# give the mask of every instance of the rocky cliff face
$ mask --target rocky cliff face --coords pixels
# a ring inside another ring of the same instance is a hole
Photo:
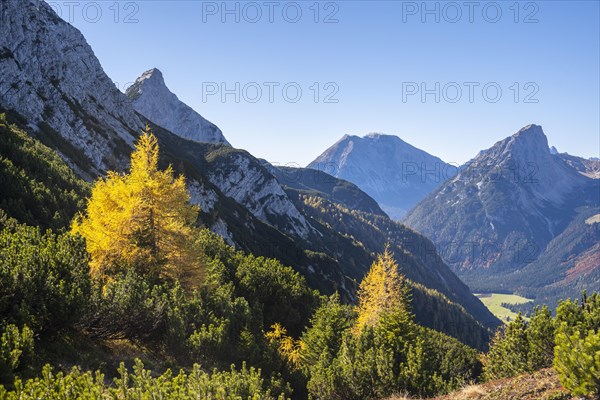
[[[58,17],[46,2],[39,0],[3,0],[0,9],[0,77],[0,106],[6,110],[18,110],[45,143],[67,142],[61,151],[75,168],[89,177],[108,169],[122,167],[134,138],[143,124],[129,104],[127,97],[119,91],[105,73],[90,47],[79,31]]]
[[[519,286],[517,280],[511,281],[512,274],[539,259],[548,249],[548,243],[561,234],[574,219],[582,207],[593,207],[598,206],[599,182],[578,172],[558,154],[552,154],[541,126],[529,125],[484,151],[463,167],[458,175],[444,184],[414,208],[404,220],[408,225],[432,239],[444,258],[463,279],[475,290],[483,289],[488,290],[513,289]],[[554,272],[553,280],[561,278]]]
[[[328,149],[310,164],[309,168],[319,169],[332,175],[349,181],[355,184],[375,199],[386,213],[395,219],[400,219],[418,202],[453,174],[455,169],[448,165],[438,158],[412,146],[395,136],[378,134],[370,134],[364,137],[352,136],[347,135]]]
[[[211,155],[211,166],[207,172],[208,179],[220,189],[222,193],[243,205],[258,219],[274,226],[287,234],[306,240],[314,230],[288,197],[278,181],[261,165],[259,161],[245,152],[234,150],[225,154],[219,153]]]
[[[162,73],[157,69],[151,69],[143,74],[127,89],[126,94],[131,100],[136,111],[159,125],[181,137],[195,141],[229,145],[219,128],[204,118],[190,107],[179,100],[177,96],[166,87]]]

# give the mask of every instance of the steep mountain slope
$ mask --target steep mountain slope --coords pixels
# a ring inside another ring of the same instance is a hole
[[[386,243],[390,244],[403,273],[414,282],[421,282],[429,288],[435,289],[453,301],[463,305],[467,310],[486,326],[495,326],[497,321],[476,297],[470,293],[468,287],[457,278],[436,252],[435,247],[429,240],[403,225],[386,216],[378,215],[358,210],[351,210],[340,204],[314,194],[296,190],[288,187],[287,190],[304,212],[323,225],[327,226],[359,243],[371,255],[382,251]],[[342,247],[331,251],[339,258],[347,257]]]
[[[111,169],[120,171],[126,168],[133,142],[146,122],[145,118],[135,111],[129,98],[120,92],[106,75],[91,49],[79,31],[58,17],[46,2],[38,0],[11,0],[2,2],[2,25],[0,68],[3,78],[0,83],[0,107],[27,132],[58,152],[69,165],[83,178],[91,180]],[[251,238],[258,236],[264,239],[245,249],[261,248],[266,254],[277,242],[280,247],[295,248],[294,240],[301,240],[310,234],[311,228],[273,177],[257,161],[249,165],[247,158],[237,156],[228,168],[215,167],[209,172],[203,168],[209,163],[203,158],[196,165],[198,172],[188,182],[193,201],[208,211],[214,208],[220,209],[207,224],[231,243],[233,232],[247,230],[243,234]],[[332,290],[342,284],[345,279],[340,271],[332,272],[329,260],[321,261],[323,272],[315,267],[319,278],[312,281],[321,289]],[[161,137],[161,143],[177,143],[169,160],[176,166],[183,162],[178,153],[185,153],[192,142],[183,140],[177,141],[173,134],[165,130]],[[301,269],[309,264],[302,250],[291,251],[294,256],[279,257]],[[216,152],[211,160],[215,166],[219,160]],[[227,159],[227,146],[219,153]],[[329,278],[330,272],[336,278]]]
[[[551,153],[541,126],[529,125],[483,152],[461,169],[458,175],[444,184],[420,203],[406,216],[405,223],[431,238],[446,261],[475,291],[513,291],[528,285],[533,288],[562,280],[567,272],[557,270],[557,265],[563,262],[565,257],[579,257],[584,243],[589,243],[590,230],[582,222],[600,203],[600,181],[588,177],[574,169],[561,155]],[[554,240],[560,242],[580,243],[578,248],[549,245]],[[529,271],[538,283],[523,279],[527,274],[519,270]],[[600,263],[597,259],[589,262],[596,265],[585,267],[586,271],[598,268]],[[565,288],[569,295],[578,295]],[[568,228],[574,222],[578,228]]]
[[[384,211],[394,219],[399,219],[419,201],[454,173],[455,168],[448,165],[438,158],[412,146],[395,136],[379,134],[370,134],[364,137],[346,135],[309,164],[309,168],[317,169],[354,183],[376,200]]]
[[[537,303],[554,304],[565,297],[576,298],[585,289],[592,289],[600,287],[600,207],[587,206],[576,209],[577,214],[565,229],[548,243],[545,249],[538,258],[523,268],[509,275],[506,280],[516,283],[516,291],[528,297],[537,299]],[[528,310],[533,306],[516,308]],[[494,280],[490,280],[489,284],[494,284]]]
[[[176,95],[167,88],[162,73],[157,69],[150,69],[137,78],[134,84],[127,89],[126,94],[131,99],[134,109],[141,114],[152,119],[155,123],[184,138],[196,141],[221,144],[229,144],[218,127],[205,119],[190,107],[178,99]]]
[[[38,225],[45,229],[49,228],[58,229],[68,225],[75,214],[83,206],[84,200],[89,194],[89,186],[75,175],[72,171],[56,153],[7,121],[5,114],[0,114],[0,208],[10,217],[31,225]]]
[[[90,177],[108,169],[122,167],[134,138],[133,134],[143,126],[132,107],[122,106],[129,101],[115,86],[102,69],[91,48],[78,30],[58,17],[44,0],[2,0],[0,26],[2,30],[0,41],[0,103],[5,110],[17,110],[27,121],[45,143],[62,143],[61,150],[75,168]]]
[[[352,183],[341,179],[336,178],[322,171],[306,168],[307,169],[288,167],[275,167],[265,162],[265,165],[284,187],[292,188],[304,193],[321,197],[335,203],[338,203],[349,209],[362,211],[380,216],[386,216],[375,200],[365,193]]]
[[[596,159],[587,159],[575,156],[570,155],[566,153],[556,153],[562,159],[569,165],[580,173],[591,178],[600,179],[600,160]]]
[[[92,179],[110,169],[122,170],[126,165],[133,141],[144,124],[143,119],[134,109],[130,100],[120,92],[106,75],[84,38],[76,29],[58,17],[46,2],[38,0],[10,1],[2,2],[2,26],[6,31],[0,38],[0,45],[4,49],[0,64],[3,79],[0,83],[0,106],[7,111],[20,115],[23,123],[44,143],[58,150],[68,163],[85,178]],[[236,169],[214,170],[208,179],[218,183],[226,196],[234,198],[261,220],[275,224],[283,232],[306,238],[311,229],[289,200],[275,179],[263,169],[250,168],[247,164],[236,164]],[[154,71],[136,85],[140,93],[140,101],[153,94],[166,96],[162,103],[186,109],[182,103],[174,103],[174,95],[168,91],[159,72]],[[201,186],[198,180],[189,184],[193,189]],[[161,86],[159,93],[154,93],[157,84]],[[197,120],[202,117],[196,114],[190,118]],[[239,163],[245,162],[238,158]]]

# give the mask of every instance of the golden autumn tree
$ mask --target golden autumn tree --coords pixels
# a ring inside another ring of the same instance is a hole
[[[354,328],[356,333],[359,333],[363,327],[376,325],[384,314],[395,311],[401,311],[408,312],[408,292],[404,281],[404,277],[398,272],[398,265],[394,259],[389,246],[386,246],[384,252],[377,257],[366,276],[363,279],[358,290],[358,302],[357,309],[358,315],[356,324]]]
[[[139,138],[131,158],[131,166],[128,174],[109,172],[106,178],[95,183],[84,214],[77,217],[72,224],[72,232],[85,237],[91,258],[90,265],[92,274],[96,276],[108,276],[128,268],[135,268],[139,273],[155,279],[167,277],[184,281],[199,276],[200,264],[194,225],[199,209],[191,204],[183,176],[175,177],[171,165],[165,170],[158,169],[159,149],[157,140],[148,127]]]
[[[299,369],[301,365],[301,352],[306,349],[305,343],[301,339],[296,340],[287,334],[287,330],[280,323],[276,323],[271,326],[271,330],[265,333],[265,337],[270,344],[278,346],[277,349],[282,358],[288,362],[293,369]]]

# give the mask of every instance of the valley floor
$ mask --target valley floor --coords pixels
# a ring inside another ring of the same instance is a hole
[[[552,369],[544,369],[531,374],[526,374],[515,377],[488,382],[480,385],[470,385],[459,391],[440,397],[435,398],[435,400],[575,400],[579,398],[570,396],[567,391],[562,387],[556,374]],[[417,400],[413,398],[400,396],[396,396],[387,400]]]
[[[532,299],[528,299],[517,295],[494,293],[487,294],[475,294],[488,309],[498,318],[503,322],[512,321],[517,317],[517,313],[505,307],[504,304],[511,304],[515,305],[527,303],[533,301]]]

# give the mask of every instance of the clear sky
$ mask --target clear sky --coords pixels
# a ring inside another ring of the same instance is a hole
[[[598,158],[600,150],[599,1],[465,2],[338,1],[334,2],[297,1],[218,2],[202,1],[79,1],[75,7],[64,1],[47,1],[84,34],[109,76],[122,88],[146,70],[155,67],[162,71],[168,86],[179,98],[218,126],[233,145],[272,162],[306,164],[345,134],[390,133],[449,162],[461,163],[530,122],[542,125],[551,145],[571,154]],[[223,99],[222,89],[229,90]]]

